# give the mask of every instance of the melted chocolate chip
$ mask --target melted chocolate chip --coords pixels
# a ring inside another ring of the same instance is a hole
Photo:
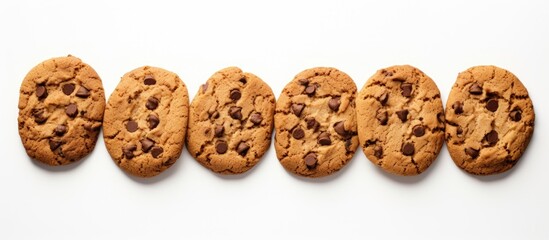
[[[153,114],[149,114],[147,118],[148,123],[149,127],[151,130],[157,127],[158,125],[160,120],[159,119],[157,115]]]
[[[246,77],[242,77],[239,81],[243,84],[246,84],[247,82]]]
[[[416,125],[412,130],[412,131],[414,135],[414,136],[419,137],[423,136],[425,134],[425,130],[424,126],[420,125]]]
[[[236,150],[239,155],[244,156],[246,155],[250,147],[247,143],[243,142],[240,142],[238,145]]]
[[[146,103],[146,108],[150,110],[154,110],[158,107],[159,101],[157,98],[153,97],[149,97]]]
[[[344,137],[346,137],[348,136],[348,132],[345,129],[344,121],[340,121],[340,122],[335,123],[333,127],[335,131],[335,132]]]
[[[321,145],[331,145],[331,143],[330,134],[327,132],[323,132],[319,134],[318,139],[318,143]]]
[[[482,94],[483,90],[482,89],[477,83],[474,83],[470,86],[469,91],[470,93],[474,95],[478,95]]]
[[[493,130],[486,134],[484,138],[490,145],[491,146],[495,145],[498,141],[499,140],[498,135],[498,133],[494,130]]]
[[[90,96],[90,93],[88,89],[82,86],[78,89],[78,90],[76,94],[76,96],[82,98],[86,98]]]
[[[376,116],[377,120],[379,121],[381,125],[387,125],[388,119],[388,115],[386,111],[381,111],[383,112],[379,112]]]
[[[459,114],[463,113],[463,105],[460,101],[456,101],[452,106],[452,107],[454,110],[455,114]]]
[[[134,144],[130,144],[130,145],[125,146],[123,149],[124,156],[128,159],[130,159],[134,157],[134,155],[133,150],[134,152],[137,148],[138,147]]]
[[[49,142],[50,150],[53,151],[54,151],[59,148],[62,143],[62,142],[55,140],[51,140],[50,138]]]
[[[224,126],[222,125],[217,125],[214,130],[214,133],[215,137],[222,137],[224,133]]]
[[[498,109],[499,105],[498,100],[496,99],[491,99],[487,101],[486,105],[486,109],[487,109],[492,112],[494,112]]]
[[[67,84],[63,85],[62,90],[62,92],[66,95],[71,95],[72,93],[75,89],[75,85],[72,83]]]
[[[461,135],[463,132],[463,130],[461,126],[458,126],[456,130],[456,134]]]
[[[228,148],[228,146],[226,142],[222,140],[220,140],[216,142],[215,148],[217,153],[219,154],[223,154],[227,152]]]
[[[151,139],[147,138],[140,140],[140,142],[142,146],[142,151],[146,153],[150,151],[149,150],[153,147],[155,143]]]
[[[300,127],[299,126],[295,128],[292,132],[292,134],[293,138],[297,139],[301,139],[303,138],[305,134],[304,130]]]
[[[54,131],[57,136],[63,136],[67,131],[67,127],[64,125],[58,125],[55,129]]]
[[[445,118],[444,113],[440,112],[437,114],[437,119],[440,123],[444,123],[445,122]]]
[[[509,115],[511,119],[511,120],[516,122],[521,120],[521,111],[519,110],[513,110]]]
[[[403,109],[405,110],[396,111],[396,114],[398,117],[402,122],[406,122],[407,121],[407,117],[409,112],[407,109]]]
[[[156,82],[155,78],[151,75],[145,75],[144,80],[144,84],[147,85],[152,85],[156,84]]]
[[[132,120],[130,120],[126,123],[126,127],[127,131],[131,132],[135,132],[138,128],[138,123]]]
[[[73,118],[77,116],[78,112],[77,105],[73,103],[69,104],[65,109],[65,112],[69,117]]]
[[[401,88],[401,92],[404,97],[410,97],[412,93],[413,88],[412,84],[408,83],[402,83],[400,87]]]
[[[291,108],[293,113],[297,116],[299,117],[301,114],[305,106],[304,104],[298,103],[294,103]]]
[[[479,150],[474,149],[469,147],[465,149],[465,153],[471,157],[472,159],[476,159],[479,155]]]
[[[44,116],[44,112],[45,113],[43,109],[33,109],[31,112],[33,116],[36,123],[41,124],[46,122],[47,121],[47,117]]]
[[[235,119],[239,120],[243,118],[242,117],[241,109],[242,108],[238,107],[232,106],[234,107],[230,107],[229,111],[229,115],[234,119]]]
[[[330,99],[328,103],[329,108],[334,111],[337,112],[339,109],[340,103],[341,105],[340,97],[337,97]]]
[[[414,153],[415,152],[415,148],[413,144],[411,143],[405,143],[402,147],[401,152],[402,150],[402,153],[406,156],[412,156]]]
[[[261,114],[259,113],[252,113],[250,117],[250,121],[255,125],[259,125],[262,121],[263,119]]]
[[[46,87],[43,85],[38,85],[35,93],[36,95],[39,99],[43,99],[47,97],[48,95]]]
[[[240,99],[241,98],[241,94],[240,90],[236,89],[234,89],[230,91],[230,99],[233,99],[231,100],[236,101]]]
[[[313,129],[313,132],[317,132],[320,126],[319,122],[314,119],[313,117],[308,117],[310,118],[306,118],[305,120],[307,124],[307,129]]]
[[[151,155],[155,158],[156,158],[160,157],[158,156],[163,153],[163,148],[161,147],[156,146],[154,147],[153,147],[151,151]]]
[[[381,94],[379,98],[378,97],[378,101],[382,104],[380,105],[386,105],[386,104],[388,100],[389,94],[387,92],[383,92],[385,93]]]
[[[376,145],[374,148],[374,156],[378,158],[378,159],[382,158],[383,152],[383,150],[381,146]]]
[[[310,96],[314,95],[315,91],[316,93],[316,87],[317,89],[316,85],[310,85],[305,88],[305,93]]]
[[[305,86],[309,84],[309,79],[301,79],[297,81],[302,85],[306,85]]]
[[[309,153],[304,157],[304,161],[307,168],[310,169],[314,169],[316,167],[317,163],[317,157],[315,153]]]

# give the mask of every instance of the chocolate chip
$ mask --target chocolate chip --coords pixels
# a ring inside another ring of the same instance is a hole
[[[347,152],[350,152],[350,148],[352,144],[352,143],[351,139],[347,139],[345,142],[345,148]]]
[[[499,105],[498,100],[496,99],[491,99],[487,101],[486,105],[486,109],[487,109],[492,112],[494,112],[498,109]]]
[[[314,94],[316,90],[316,85],[310,85],[305,88],[305,93],[310,96],[314,95]]]
[[[159,155],[163,153],[163,148],[161,147],[155,146],[153,149],[152,147],[151,154],[154,158],[158,158]]]
[[[222,125],[217,125],[214,130],[214,133],[215,137],[222,137],[224,133],[224,126]]]
[[[144,80],[144,84],[147,85],[152,85],[156,84],[156,82],[155,78],[151,75],[145,75]]]
[[[157,115],[153,114],[149,114],[147,118],[148,123],[149,127],[151,130],[157,127],[158,125],[160,120],[159,119]]]
[[[205,93],[208,87],[208,83],[207,82],[203,84],[202,83],[201,88],[203,93]]]
[[[406,122],[407,120],[407,118],[409,111],[406,109],[398,111],[396,113],[398,117],[402,122]]]
[[[331,143],[330,134],[327,132],[324,132],[320,133],[317,139],[318,139],[318,143],[321,145],[330,145]]]
[[[65,111],[68,116],[72,118],[76,117],[78,113],[77,105],[73,103],[70,104],[66,107]]]
[[[292,132],[292,136],[296,139],[301,139],[303,138],[305,134],[304,130],[300,127],[299,126],[295,128]]]
[[[230,107],[229,111],[229,115],[234,119],[240,120],[241,119],[242,119],[241,107],[237,107],[233,106],[234,107]]]
[[[252,113],[250,117],[250,121],[255,125],[257,125],[261,123],[263,119],[261,114],[259,113]]]
[[[461,126],[458,126],[456,130],[456,134],[461,135],[463,132],[463,130]]]
[[[406,156],[410,156],[414,154],[415,150],[415,148],[413,144],[411,143],[405,143],[402,148],[401,150],[404,155]]]
[[[306,85],[305,86],[309,84],[309,79],[301,79],[297,81],[302,85]]]
[[[348,132],[345,129],[344,122],[346,121],[338,121],[340,122],[336,122],[333,127],[336,133],[337,133],[342,136],[346,137],[348,136]]]
[[[402,83],[400,87],[402,91],[403,92],[401,92],[404,97],[410,97],[413,89],[411,88],[413,88],[412,84],[408,83]]]
[[[386,105],[389,96],[387,92],[383,92],[385,93],[381,94],[379,98],[378,97],[378,101],[383,105]]]
[[[374,156],[378,158],[378,159],[382,158],[383,152],[383,150],[381,146],[376,145],[374,148]]]
[[[304,104],[298,103],[294,103],[291,108],[293,113],[297,116],[299,117],[301,114],[305,106]]]
[[[151,139],[147,138],[140,140],[140,144],[141,142],[143,152],[147,153],[154,145],[155,143]]]
[[[414,135],[414,136],[419,137],[423,136],[425,134],[425,130],[424,126],[420,125],[415,125],[417,126],[413,127],[412,131]]]
[[[220,140],[216,142],[215,148],[217,153],[222,154],[226,153],[228,149],[228,146],[226,142],[222,140]]]
[[[36,92],[36,96],[40,99],[46,98],[48,95],[46,87],[44,85],[40,85],[38,86],[37,87]]]
[[[50,150],[53,151],[54,151],[59,148],[62,143],[61,142],[56,140],[51,140],[50,138],[49,142]]]
[[[238,145],[236,150],[238,154],[242,155],[240,156],[245,156],[247,153],[250,147],[247,143],[243,142],[240,142]]]
[[[331,99],[330,99],[328,103],[329,108],[334,111],[337,112],[341,103],[340,98],[341,97],[335,97]]]
[[[463,113],[463,105],[460,101],[456,101],[452,106],[452,107],[454,110],[455,114],[459,114]]]
[[[479,150],[474,149],[469,147],[465,149],[465,153],[471,157],[471,158],[476,159],[479,155]]]
[[[62,90],[65,95],[71,95],[75,88],[75,85],[72,83],[67,84],[63,85]]]
[[[473,83],[469,89],[469,92],[474,95],[478,95],[482,94],[483,90],[482,89],[477,83]]]
[[[486,134],[484,138],[490,145],[491,146],[497,143],[499,139],[498,137],[498,133],[494,130],[493,130]]]
[[[128,145],[123,148],[123,152],[126,158],[129,159],[133,158],[134,156],[133,150],[134,152],[137,148],[138,147],[134,144],[130,144]]]
[[[82,98],[86,98],[90,96],[90,93],[88,89],[82,86],[78,89],[78,90],[76,94],[76,96]]]
[[[138,128],[138,123],[132,120],[130,120],[126,123],[126,127],[127,131],[131,132],[135,132]]]
[[[152,110],[156,109],[158,107],[159,101],[157,98],[153,97],[149,97],[146,104],[147,109]]]
[[[243,84],[246,84],[247,82],[246,77],[242,77],[239,81]]]
[[[444,123],[445,122],[445,118],[444,113],[440,112],[437,114],[437,119],[440,123]]]
[[[63,136],[67,131],[67,127],[64,125],[58,125],[55,129],[54,131],[57,136]]]
[[[220,115],[219,114],[217,111],[215,112],[212,114],[211,113],[211,117],[215,118],[213,119],[218,119]]]
[[[42,109],[33,109],[31,112],[33,116],[36,123],[41,124],[47,121],[47,117],[44,116],[44,110]]]
[[[383,112],[379,112],[376,116],[376,117],[382,126],[383,125],[387,125],[388,119],[388,115],[386,111],[381,111]]]
[[[319,122],[318,122],[312,117],[308,117],[310,118],[306,118],[305,120],[307,124],[307,129],[313,129],[313,132],[317,132],[320,126]]]
[[[511,120],[512,120],[516,122],[521,120],[521,111],[519,110],[514,110],[510,113],[509,117],[510,115]]]
[[[317,157],[315,153],[309,153],[304,157],[304,161],[307,168],[310,169],[314,169],[316,167],[317,163]]]
[[[230,98],[234,101],[236,101],[240,99],[241,98],[241,94],[240,90],[236,89],[234,89],[230,91]]]

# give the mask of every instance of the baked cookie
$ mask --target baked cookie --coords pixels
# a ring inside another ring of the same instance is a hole
[[[102,122],[105,104],[104,92],[101,80],[96,72],[91,67],[75,57],[69,55],[68,57],[53,58],[45,61],[34,67],[26,76],[20,88],[18,125],[20,137],[28,155],[32,158],[51,166],[64,165],[80,160],[94,149]]]
[[[272,133],[275,98],[271,88],[258,77],[250,73],[245,73],[237,67],[230,67],[220,70],[213,75],[201,87],[191,103],[187,141],[187,147],[191,155],[201,164],[214,172],[222,174],[237,174],[245,172],[255,166],[269,147]]]
[[[109,153],[117,165],[125,171],[133,175],[141,177],[152,177],[159,174],[174,164],[180,156],[183,147],[187,124],[189,98],[186,86],[176,74],[160,68],[145,66],[131,71],[125,74],[116,88],[109,98],[105,112],[104,125],[104,140]]]
[[[300,73],[289,83],[284,88],[276,104],[275,125],[275,147],[278,158],[286,170],[300,176],[311,177],[322,177],[336,172],[346,165],[352,158],[358,145],[358,139],[356,132],[356,117],[355,108],[356,86],[351,78],[346,74],[334,68],[319,67],[306,70]]]
[[[481,175],[487,175],[501,173],[511,169],[517,162],[527,147],[534,130],[534,122],[535,118],[533,106],[528,94],[527,90],[515,75],[508,71],[494,66],[475,66],[459,74],[449,96],[446,106],[446,140],[448,149],[452,158],[457,166],[472,174]]]
[[[358,134],[363,151],[369,160],[386,171],[398,175],[416,175],[425,171],[437,157],[444,142],[444,113],[439,91],[435,83],[425,74],[417,68],[407,65],[394,66],[379,70],[368,80],[358,95],[357,104]]]

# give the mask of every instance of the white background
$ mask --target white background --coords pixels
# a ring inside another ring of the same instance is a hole
[[[535,1],[268,1],[192,1],[188,3],[169,3],[158,1],[86,1],[0,1],[0,66],[2,117],[0,192],[0,239],[207,239],[549,239],[549,165],[547,150],[547,120],[549,52],[549,1]],[[287,82],[304,69],[317,66],[333,66],[349,74],[360,88],[377,69],[398,64],[412,64],[434,79],[440,89],[444,103],[458,73],[474,65],[492,64],[508,69],[517,75],[528,89],[536,110],[536,125],[534,135],[527,151],[513,170],[497,176],[477,177],[466,174],[454,165],[445,147],[428,171],[417,177],[399,177],[386,174],[368,161],[360,149],[346,167],[334,176],[311,180],[292,176],[280,167],[273,146],[254,169],[240,176],[227,177],[215,175],[192,159],[185,149],[177,164],[154,179],[137,179],[122,172],[109,157],[101,137],[91,155],[75,165],[53,168],[36,163],[27,157],[17,132],[18,91],[25,74],[38,63],[49,58],[73,54],[94,67],[101,77],[108,97],[123,74],[142,65],[158,66],[175,72],[187,83],[191,100],[202,82],[219,69],[234,65],[259,76],[271,86],[277,97]]]

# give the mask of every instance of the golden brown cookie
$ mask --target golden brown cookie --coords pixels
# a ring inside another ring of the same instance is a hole
[[[531,99],[529,97],[527,90],[517,77],[507,70],[492,66],[477,66],[468,69],[458,75],[457,79],[450,93],[446,106],[446,141],[449,152],[456,165],[469,173],[479,175],[487,175],[501,173],[511,169],[517,162],[527,147],[534,130],[535,115]]]
[[[125,74],[116,88],[109,98],[105,112],[104,125],[104,140],[109,153],[117,165],[125,171],[133,175],[141,177],[152,177],[159,174],[174,164],[180,156],[183,147],[187,124],[189,99],[186,86],[176,74],[160,68],[145,66],[131,71]]]
[[[201,87],[191,103],[187,141],[187,147],[191,155],[202,165],[214,172],[222,174],[239,174],[247,171],[256,165],[270,145],[273,123],[275,97],[270,87],[258,77],[250,73],[245,73],[237,67],[231,67],[220,70],[213,75]]]
[[[358,145],[358,139],[356,132],[356,120],[355,107],[356,87],[352,79],[346,74],[334,68],[319,67],[306,70],[298,74],[283,90],[276,104],[275,125],[275,147],[278,159],[287,171],[301,176],[312,177],[319,177],[326,176],[338,171],[350,161],[354,154]]]
[[[105,105],[104,91],[101,80],[96,72],[91,67],[75,57],[69,55],[68,57],[52,58],[41,63],[32,69],[26,76],[20,88],[19,107],[19,115],[18,119],[20,136],[27,153],[30,157],[48,165],[65,165],[79,160],[90,153],[94,149],[102,122]]]
[[[379,70],[368,80],[358,95],[357,108],[358,134],[363,151],[370,161],[388,172],[399,175],[416,175],[425,171],[437,157],[444,142],[444,115],[440,93],[435,83],[425,74],[417,68],[407,65],[394,66]]]

